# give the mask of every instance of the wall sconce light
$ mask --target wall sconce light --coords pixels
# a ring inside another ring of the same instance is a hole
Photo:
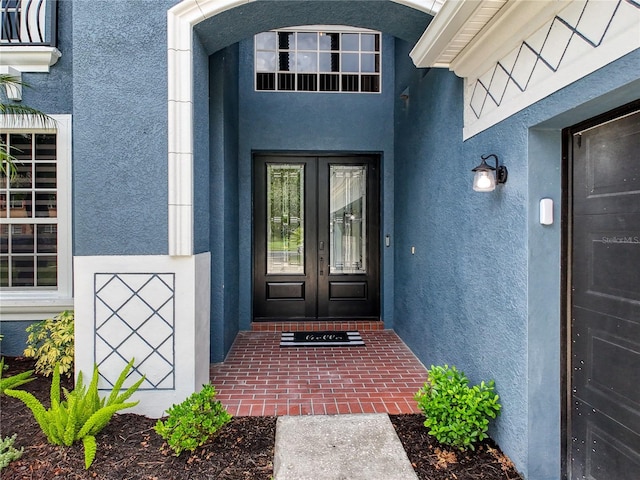
[[[499,165],[498,157],[494,154],[484,156],[480,156],[483,162],[472,170],[475,174],[473,182],[473,190],[480,192],[489,192],[494,190],[497,184],[502,184],[506,183],[508,175],[507,168],[503,165]],[[495,167],[487,164],[486,160],[492,157],[495,159]]]

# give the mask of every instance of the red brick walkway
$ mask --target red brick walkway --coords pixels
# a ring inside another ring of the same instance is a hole
[[[293,347],[279,348],[280,332],[243,331],[239,333],[225,362],[211,366],[211,381],[218,393],[217,397],[234,416],[372,413],[418,413],[413,396],[426,380],[427,373],[425,368],[392,330],[360,331],[366,347]]]

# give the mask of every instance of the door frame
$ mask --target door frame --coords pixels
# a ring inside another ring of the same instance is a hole
[[[333,158],[358,157],[365,157],[374,158],[378,169],[376,184],[377,196],[377,213],[371,213],[377,216],[377,239],[375,252],[369,251],[369,258],[377,262],[377,293],[376,297],[378,315],[374,318],[370,317],[353,318],[349,320],[383,321],[383,260],[384,256],[382,251],[383,247],[382,237],[384,229],[383,216],[384,207],[383,202],[383,188],[384,176],[382,151],[327,151],[321,150],[317,151],[311,150],[294,151],[290,150],[251,150],[251,157],[251,291],[251,322],[255,322],[253,295],[255,288],[255,241],[256,209],[254,197],[257,179],[255,157],[262,156],[274,156],[286,158],[304,157],[329,159]],[[323,318],[317,318],[315,321],[326,321],[331,319]],[[259,322],[281,321],[277,319],[271,320],[266,319]],[[314,320],[296,319],[300,321],[313,322]]]
[[[563,480],[570,480],[570,462],[572,429],[571,428],[571,391],[572,387],[571,356],[571,348],[572,334],[571,326],[572,306],[571,284],[572,280],[571,264],[572,250],[572,225],[573,213],[572,209],[573,193],[572,171],[573,159],[571,148],[571,140],[574,133],[608,122],[640,109],[640,100],[636,100],[566,128],[562,129],[562,157],[561,178],[562,194],[561,217],[562,226],[561,231],[562,238],[561,251],[561,306],[562,304],[560,337],[561,379],[561,472]]]

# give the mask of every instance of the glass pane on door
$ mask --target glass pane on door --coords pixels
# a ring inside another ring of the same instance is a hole
[[[267,205],[266,214],[267,236],[266,240],[267,260],[267,274],[304,274],[304,164],[267,164]]]
[[[367,165],[331,165],[329,182],[330,224],[330,274],[349,274],[366,273],[367,267],[366,209],[367,201]]]

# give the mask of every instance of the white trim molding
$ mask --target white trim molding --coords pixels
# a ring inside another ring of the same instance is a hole
[[[448,68],[465,80],[464,139],[468,138],[492,126],[517,112],[640,47],[640,4],[626,0],[546,0],[538,2],[493,0],[454,1],[448,0],[410,54],[416,66]]]
[[[168,242],[169,256],[189,256],[193,254],[193,71],[193,49],[192,44],[193,26],[208,18],[224,11],[249,2],[249,0],[184,0],[168,10],[168,174],[168,223],[169,237]]]
[[[397,3],[405,5],[414,9],[419,10],[434,16],[439,12],[443,5],[447,0],[395,0]]]
[[[55,64],[62,55],[60,51],[55,47],[39,46],[0,46],[0,66],[9,66],[21,72],[50,72],[50,67]]]

